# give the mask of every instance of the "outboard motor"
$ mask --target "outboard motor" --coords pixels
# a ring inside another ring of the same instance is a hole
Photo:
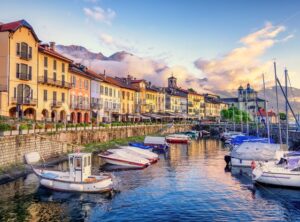
[[[225,155],[224,159],[225,161],[227,166],[229,166],[231,163],[231,156],[229,155]]]

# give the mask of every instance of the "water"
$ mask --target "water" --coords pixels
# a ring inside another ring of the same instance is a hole
[[[231,172],[224,171],[225,163],[223,159],[227,151],[219,141],[213,140],[194,141],[189,146],[183,145],[173,145],[168,154],[160,156],[161,160],[156,164],[144,170],[113,172],[118,181],[118,192],[113,196],[97,194],[84,194],[55,192],[39,187],[37,178],[32,174],[23,179],[4,185],[0,186],[0,221],[155,221],[282,221],[300,221],[300,190],[279,189],[262,186],[253,186],[250,175],[250,170],[232,168]],[[94,171],[98,171],[101,161],[96,155],[93,159]],[[66,162],[56,167],[66,169]]]

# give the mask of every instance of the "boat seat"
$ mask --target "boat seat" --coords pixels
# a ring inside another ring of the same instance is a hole
[[[54,179],[60,176],[58,176],[58,175],[54,173],[49,172],[47,173],[43,173],[42,176],[48,179]]]

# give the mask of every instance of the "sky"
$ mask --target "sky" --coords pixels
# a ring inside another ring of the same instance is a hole
[[[189,0],[185,1],[167,0],[67,0],[51,0],[46,1],[28,0],[0,0],[1,13],[0,22],[9,22],[22,19],[26,20],[32,25],[40,39],[44,42],[54,41],[58,44],[69,45],[73,44],[83,46],[94,52],[102,52],[106,57],[117,51],[126,51],[134,54],[136,58],[127,59],[126,66],[119,66],[118,72],[124,68],[124,72],[153,78],[154,82],[165,81],[166,77],[172,73],[187,86],[191,86],[199,90],[206,89],[235,90],[241,84],[249,82],[259,89],[262,84],[262,72],[266,75],[267,85],[271,86],[274,82],[272,61],[276,59],[279,78],[283,79],[283,71],[286,66],[291,78],[292,86],[300,88],[299,71],[300,58],[298,54],[300,47],[299,25],[300,21],[300,1],[258,0],[245,1],[227,0]]]

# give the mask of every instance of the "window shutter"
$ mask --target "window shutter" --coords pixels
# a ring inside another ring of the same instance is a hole
[[[16,98],[16,87],[14,87],[14,98]]]
[[[16,47],[16,52],[17,56],[20,56],[20,50],[21,52],[20,47],[21,47],[19,42],[18,44],[17,42]]]
[[[32,57],[32,47],[29,47],[29,59],[33,58]]]
[[[21,65],[17,63],[16,66],[16,78],[19,78],[20,66]]]
[[[30,98],[33,99],[33,89],[31,89],[30,92]]]
[[[33,67],[29,66],[29,71],[28,69],[29,73],[28,72],[29,75],[29,80],[32,80],[32,68]]]

